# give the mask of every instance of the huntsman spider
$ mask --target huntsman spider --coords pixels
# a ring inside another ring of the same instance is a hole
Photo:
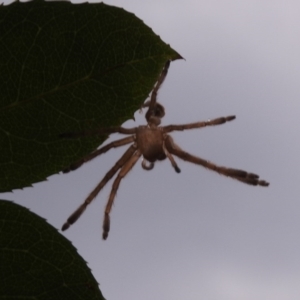
[[[65,173],[78,168],[84,163],[89,161],[113,148],[131,144],[122,156],[106,174],[100,182],[79,207],[67,220],[62,227],[63,231],[68,229],[74,223],[75,223],[85,210],[111,178],[118,172],[117,176],[113,183],[110,195],[104,212],[103,231],[103,240],[107,239],[110,228],[110,214],[115,197],[121,181],[127,174],[141,157],[143,158],[142,163],[142,168],[146,170],[153,169],[155,162],[163,160],[167,158],[177,173],[181,172],[173,156],[176,156],[183,160],[202,166],[208,169],[250,185],[267,187],[270,184],[264,180],[261,180],[257,174],[247,172],[243,170],[223,167],[188,153],[176,145],[169,133],[173,131],[180,131],[218,125],[234,120],[235,116],[222,117],[211,120],[178,125],[159,126],[165,114],[164,107],[157,102],[157,94],[167,75],[170,64],[168,60],[163,70],[152,91],[150,99],[142,106],[148,108],[145,117],[148,124],[132,128],[114,127],[98,129],[91,134],[100,135],[118,133],[130,136],[112,142],[96,150],[72,165],[63,171]],[[87,135],[87,134],[66,133],[61,136],[71,138]]]

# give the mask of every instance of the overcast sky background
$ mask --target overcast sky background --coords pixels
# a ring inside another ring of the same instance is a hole
[[[177,144],[191,153],[221,165],[253,171],[272,184],[267,188],[249,186],[177,159],[181,174],[176,174],[168,161],[159,162],[151,172],[145,172],[138,163],[121,183],[111,215],[111,230],[107,241],[101,240],[103,212],[111,187],[111,181],[75,225],[63,234],[71,241],[89,265],[107,300],[131,299],[142,300],[160,299],[185,300],[233,300],[300,299],[300,202],[299,163],[300,143],[299,139],[300,117],[300,2],[296,0],[193,0],[178,1],[170,0],[135,1],[116,0],[105,3],[121,7],[133,13],[141,19],[187,60],[172,62],[168,76],[158,95],[167,112],[162,125],[191,122],[235,114],[238,119],[224,125],[172,134]],[[33,188],[2,195],[2,199],[11,199],[44,217],[56,228],[60,228],[67,218],[78,206],[125,150],[121,148],[110,152],[72,173],[51,176],[47,182],[35,184]],[[123,125],[130,127],[146,123],[143,115],[136,112],[136,122],[127,122]],[[110,141],[118,139],[119,135],[111,135]]]

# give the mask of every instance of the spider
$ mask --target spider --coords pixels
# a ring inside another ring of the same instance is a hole
[[[258,175],[241,170],[219,166],[213,163],[183,151],[179,146],[175,144],[172,138],[168,133],[175,131],[179,131],[223,124],[230,121],[234,120],[235,116],[222,117],[211,120],[186,124],[178,125],[159,126],[165,114],[164,107],[157,102],[157,94],[167,75],[170,64],[168,60],[163,70],[153,89],[150,99],[141,107],[147,107],[148,109],[145,115],[147,125],[140,126],[133,128],[113,127],[100,129],[93,132],[83,133],[71,133],[61,134],[66,138],[72,138],[81,136],[97,134],[100,135],[112,133],[121,133],[129,136],[112,142],[96,150],[72,165],[63,171],[65,173],[77,169],[83,164],[106,152],[112,148],[123,146],[132,143],[130,146],[112,168],[108,171],[100,182],[73,214],[67,220],[62,227],[63,231],[68,229],[72,224],[76,222],[88,206],[112,177],[118,172],[117,176],[113,183],[110,195],[104,212],[103,231],[103,240],[107,239],[110,229],[110,214],[115,197],[121,181],[138,161],[141,156],[143,157],[141,165],[143,169],[148,170],[153,169],[155,162],[168,158],[176,172],[180,174],[180,170],[173,156],[174,155],[186,161],[200,165],[206,168],[237,180],[244,183],[255,186],[259,185],[265,187],[270,184],[264,180],[260,180]]]

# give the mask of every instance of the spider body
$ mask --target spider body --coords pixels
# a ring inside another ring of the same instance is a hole
[[[113,183],[110,195],[104,212],[103,231],[103,239],[107,239],[110,228],[110,214],[119,185],[122,180],[136,163],[140,157],[143,157],[142,164],[142,168],[146,170],[153,169],[155,162],[168,158],[175,171],[179,174],[180,170],[173,156],[174,155],[185,161],[199,165],[223,175],[230,177],[244,183],[255,186],[259,185],[266,187],[269,183],[260,179],[257,174],[247,172],[243,170],[229,168],[217,165],[207,160],[200,158],[182,150],[173,140],[169,133],[173,131],[180,131],[211,126],[220,125],[235,119],[235,116],[224,117],[200,122],[178,125],[159,126],[163,117],[165,114],[164,107],[156,101],[158,90],[166,77],[170,63],[168,60],[157,82],[152,91],[150,101],[146,102],[142,107],[148,107],[145,117],[148,125],[131,128],[115,127],[98,129],[97,131],[79,134],[73,133],[62,134],[61,137],[70,138],[95,134],[102,135],[112,133],[116,133],[124,134],[129,136],[112,142],[96,150],[90,154],[67,168],[63,172],[65,173],[78,168],[83,164],[104,153],[113,148],[131,144],[130,146],[116,163],[106,174],[95,188],[78,208],[67,220],[62,227],[62,230],[66,230],[80,217],[87,207],[111,178],[117,173],[117,175]]]
[[[164,137],[163,132],[160,128],[160,127],[151,128],[146,126],[139,126],[136,131],[136,141],[137,147],[141,152],[141,153],[145,160],[146,160],[151,163],[153,163],[157,160],[164,160],[166,157],[163,148]]]

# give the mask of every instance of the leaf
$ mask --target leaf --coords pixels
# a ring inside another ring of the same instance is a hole
[[[83,300],[88,299],[104,299],[100,291],[97,283],[86,263],[78,254],[74,246],[55,229],[43,219],[25,208],[9,201],[0,200],[0,276],[1,280],[0,289],[0,299],[70,299],[75,300],[79,299]]]
[[[106,136],[73,140],[66,140],[58,137],[61,133],[79,131],[100,127],[116,126],[133,117],[134,112],[139,109],[149,94],[166,61],[181,58],[179,54],[166,44],[148,27],[138,18],[122,9],[101,3],[93,4],[80,4],[74,5],[68,2],[45,2],[38,0],[33,2],[23,3],[17,2],[7,6],[0,6],[0,179],[0,192],[29,186],[33,183],[44,180],[96,148],[105,140]]]

